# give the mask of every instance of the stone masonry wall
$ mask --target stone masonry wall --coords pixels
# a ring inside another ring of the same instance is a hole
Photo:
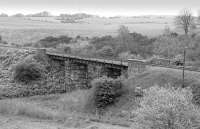
[[[128,62],[128,76],[131,77],[129,76],[134,76],[135,75],[143,72],[146,71],[146,62],[141,60],[131,59],[129,59]]]

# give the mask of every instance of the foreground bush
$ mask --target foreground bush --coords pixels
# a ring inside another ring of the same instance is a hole
[[[110,105],[115,103],[116,102],[118,97],[120,97],[123,93],[123,85],[120,79],[113,79],[105,77],[104,77],[97,79],[93,80],[92,85],[93,88],[91,90],[91,96],[89,96],[89,105],[93,106],[93,109],[97,109],[100,110],[104,109]]]
[[[155,87],[153,87],[147,90],[146,89],[146,93],[141,103],[141,107],[134,111],[133,112],[136,117],[137,128],[142,129],[195,129],[199,129],[200,125],[200,112],[199,108],[192,104],[192,94],[190,91],[184,90],[167,89],[163,88]]]
[[[21,62],[16,65],[15,66],[13,70],[13,77],[15,81],[20,82],[27,83],[38,80],[41,78],[42,78],[43,72],[42,66],[38,63],[29,61],[25,61]]]

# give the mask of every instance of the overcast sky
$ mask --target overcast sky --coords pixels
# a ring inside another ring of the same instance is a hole
[[[62,13],[78,13],[83,12],[92,14],[96,14],[104,16],[108,16],[123,15],[127,16],[138,15],[172,15],[176,15],[181,9],[185,8],[189,8],[193,10],[194,11],[200,10],[200,0],[0,0],[0,12],[8,13],[9,14],[22,13],[26,14],[30,13],[34,13],[42,11],[48,11],[56,15]]]

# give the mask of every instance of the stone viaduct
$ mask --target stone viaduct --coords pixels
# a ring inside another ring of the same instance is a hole
[[[79,89],[86,88],[91,88],[90,83],[92,79],[100,77],[105,76],[112,78],[117,78],[121,76],[125,76],[126,77],[145,71],[145,66],[146,66],[144,61],[132,59],[133,60],[128,60],[128,62],[116,61],[111,60],[107,60],[92,58],[85,58],[74,56],[64,54],[60,54],[51,52],[44,49],[40,49],[39,52],[44,54],[48,56],[52,63],[53,64],[57,64],[57,68],[58,67],[62,77],[63,77],[61,83],[64,83],[65,86],[73,88],[81,88]]]

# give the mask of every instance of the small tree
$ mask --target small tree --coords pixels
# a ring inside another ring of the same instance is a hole
[[[118,30],[118,35],[120,42],[121,45],[123,45],[123,48],[126,50],[128,50],[130,41],[131,41],[131,38],[130,33],[128,27],[127,27],[123,25],[121,25]]]
[[[179,15],[179,17],[178,15],[175,19],[175,24],[177,27],[182,29],[183,30],[184,30],[185,35],[188,35],[189,31],[194,28],[195,28],[195,21],[194,17],[192,13],[189,9],[183,9]]]

